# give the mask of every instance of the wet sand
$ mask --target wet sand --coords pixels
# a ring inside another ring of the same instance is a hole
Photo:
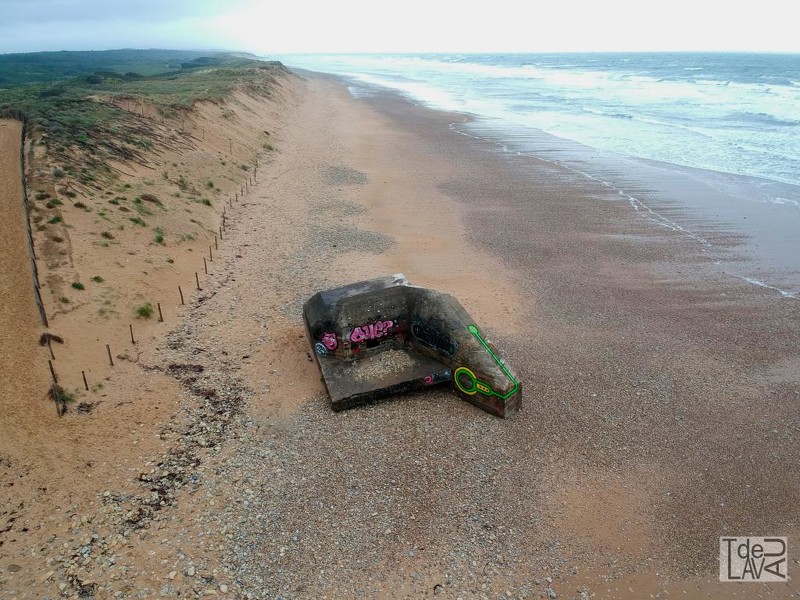
[[[490,121],[466,119],[452,125],[459,133],[489,143],[498,152],[536,157],[563,168],[580,180],[590,180],[606,191],[605,196],[626,202],[630,208],[659,226],[681,234],[685,242],[694,246],[696,251],[713,257],[719,273],[772,291],[786,297],[800,297],[800,209],[800,186],[759,178],[713,171],[627,156],[599,150],[536,130],[505,130]]]

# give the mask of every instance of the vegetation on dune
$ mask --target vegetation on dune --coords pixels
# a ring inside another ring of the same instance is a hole
[[[122,49],[106,51],[61,51],[11,54],[0,55],[0,86],[8,87],[36,82],[50,82],[83,75],[90,76],[98,72],[129,73],[147,75],[153,75],[181,68],[181,64],[206,57],[208,53],[199,51],[143,50]]]
[[[264,98],[272,94],[285,70],[282,65],[229,54],[162,51],[115,51],[107,52],[70,52],[0,55],[0,116],[26,120],[25,175],[29,193],[29,217],[50,275],[72,262],[72,240],[79,239],[99,248],[117,247],[117,254],[139,255],[139,245],[152,235],[153,256],[143,253],[145,264],[154,264],[154,257],[171,265],[175,260],[162,254],[170,247],[195,238],[194,227],[209,228],[183,214],[221,203],[219,182],[235,179],[206,168],[223,154],[208,145],[220,143],[218,129],[204,120],[208,112],[220,119],[235,117],[233,92]],[[100,274],[79,282],[72,273],[55,278],[49,283],[50,298],[62,314],[78,310],[90,303],[99,303],[96,313],[105,318],[119,316],[106,296],[118,281],[107,282]],[[132,309],[139,319],[151,319],[154,305],[145,301]],[[193,111],[198,102],[216,103],[214,110]],[[240,152],[250,144],[235,144]],[[112,260],[111,253],[103,253],[103,259]],[[214,128],[209,136],[203,126]],[[239,160],[227,169],[233,172]]]
[[[137,307],[135,311],[138,318],[144,319],[148,319],[154,314],[154,309],[151,303],[147,302]]]
[[[0,115],[24,113],[41,143],[46,146],[49,158],[60,165],[53,173],[54,178],[68,177],[84,188],[96,188],[116,177],[109,160],[146,163],[146,152],[158,145],[177,148],[191,145],[190,137],[166,133],[158,126],[163,122],[172,121],[172,129],[182,129],[182,119],[197,101],[222,102],[236,87],[255,95],[269,95],[275,76],[283,70],[282,65],[224,54],[204,55],[198,52],[121,50],[104,52],[67,52],[0,55]]]
[[[48,392],[49,397],[57,403],[63,405],[73,402],[75,399],[75,394],[71,392],[65,391],[62,387],[58,385],[54,385]],[[65,407],[61,409],[65,411]]]

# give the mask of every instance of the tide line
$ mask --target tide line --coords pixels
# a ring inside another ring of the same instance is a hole
[[[631,207],[653,223],[671,230],[695,241],[702,245],[704,250],[714,248],[713,244],[701,236],[694,233],[656,211],[641,200],[610,183],[596,176],[558,161],[535,155],[538,159],[580,175],[598,183],[626,199]],[[726,273],[725,275],[739,279],[755,286],[775,291],[785,298],[800,300],[800,292],[789,291],[766,283],[758,279]],[[476,140],[493,144],[504,152],[522,156],[527,154],[517,150],[511,150],[506,144],[491,138],[486,138],[462,131],[458,128],[459,122],[453,122],[449,124],[449,129],[459,134]]]
[[[770,285],[758,279],[737,275],[731,275],[734,277],[745,281],[753,285],[778,292],[783,297],[793,299],[800,299],[798,296],[798,292],[793,292],[785,290],[775,286]]]
[[[564,163],[537,155],[536,158],[565,169],[598,183],[626,199],[631,207],[636,211],[642,213],[644,217],[658,225],[690,238],[707,248],[713,248],[713,244],[701,236],[691,232],[679,224],[659,213],[640,199],[628,193],[613,184],[587,172],[581,170]],[[462,135],[481,141],[493,143],[505,152],[512,152],[517,155],[525,155],[520,151],[512,151],[503,143],[489,138],[485,138],[462,131],[457,128],[458,123],[454,122],[449,125],[450,129]]]

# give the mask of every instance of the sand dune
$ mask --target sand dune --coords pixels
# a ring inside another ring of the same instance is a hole
[[[223,104],[201,103],[178,124],[162,124],[190,141],[184,149],[155,148],[146,164],[119,164],[120,177],[112,189],[82,189],[55,175],[58,168],[37,143],[27,154],[27,175],[42,292],[51,332],[64,342],[52,342],[59,385],[72,397],[62,418],[49,396],[48,350],[38,344],[43,328],[34,300],[19,164],[20,122],[0,120],[2,227],[3,310],[1,314],[0,381],[0,500],[2,525],[0,536],[0,590],[8,590],[6,567],[23,575],[18,589],[33,593],[42,574],[53,569],[28,551],[61,534],[78,512],[97,504],[99,495],[111,487],[117,493],[137,493],[136,473],[146,470],[146,461],[168,447],[159,432],[182,421],[179,385],[168,372],[144,370],[139,358],[164,342],[164,337],[185,315],[177,286],[181,286],[188,307],[197,295],[195,272],[205,288],[204,256],[212,273],[226,246],[219,233],[223,213],[256,175],[256,163],[266,169],[278,143],[283,111],[292,101],[292,82],[287,78],[270,100],[240,91]],[[154,312],[146,319],[137,314],[137,308],[150,303]],[[110,366],[106,345],[110,345],[114,366]],[[158,302],[165,320],[159,323]],[[130,221],[139,217],[145,226]]]
[[[26,222],[27,216],[24,208],[20,161],[21,122],[0,119],[0,207],[2,231],[0,237],[0,279],[3,283],[0,295],[2,306],[0,313],[0,334],[2,341],[0,349],[0,410],[9,424],[14,423],[16,431],[4,431],[3,440],[13,438],[19,454],[23,455],[32,450],[26,439],[31,430],[52,424],[56,409],[45,401],[49,379],[46,361],[46,352],[38,346],[38,339],[43,329],[40,317],[34,301],[33,279],[29,254]]]

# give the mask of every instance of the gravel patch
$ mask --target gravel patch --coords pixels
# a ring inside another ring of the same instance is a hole
[[[397,374],[414,366],[415,362],[407,352],[403,350],[385,350],[377,354],[362,359],[351,361],[348,365],[348,371],[346,371],[344,376],[349,376],[360,381],[373,380],[380,379],[392,374]]]
[[[243,446],[229,462],[223,479],[248,482],[232,493],[233,500],[220,519],[234,525],[237,534],[224,565],[231,580],[237,581],[251,598],[392,597],[401,587],[414,597],[443,592],[477,597],[510,587],[524,596],[534,592],[530,572],[540,557],[554,559],[555,548],[543,548],[535,559],[525,550],[529,534],[541,526],[534,489],[522,495],[507,494],[517,469],[536,469],[534,456],[520,465],[508,456],[514,439],[502,421],[483,419],[483,414],[444,391],[434,391],[398,397],[380,404],[333,415],[325,401],[310,402],[282,429],[251,422]]]
[[[395,242],[391,237],[384,234],[347,225],[338,225],[320,226],[315,224],[310,227],[310,237],[306,251],[308,253],[340,254],[350,252],[362,252],[370,254],[381,254],[389,250]]]
[[[333,186],[340,185],[363,185],[367,183],[368,179],[367,175],[363,172],[353,168],[344,166],[325,166],[321,171],[321,178],[324,184]]]

